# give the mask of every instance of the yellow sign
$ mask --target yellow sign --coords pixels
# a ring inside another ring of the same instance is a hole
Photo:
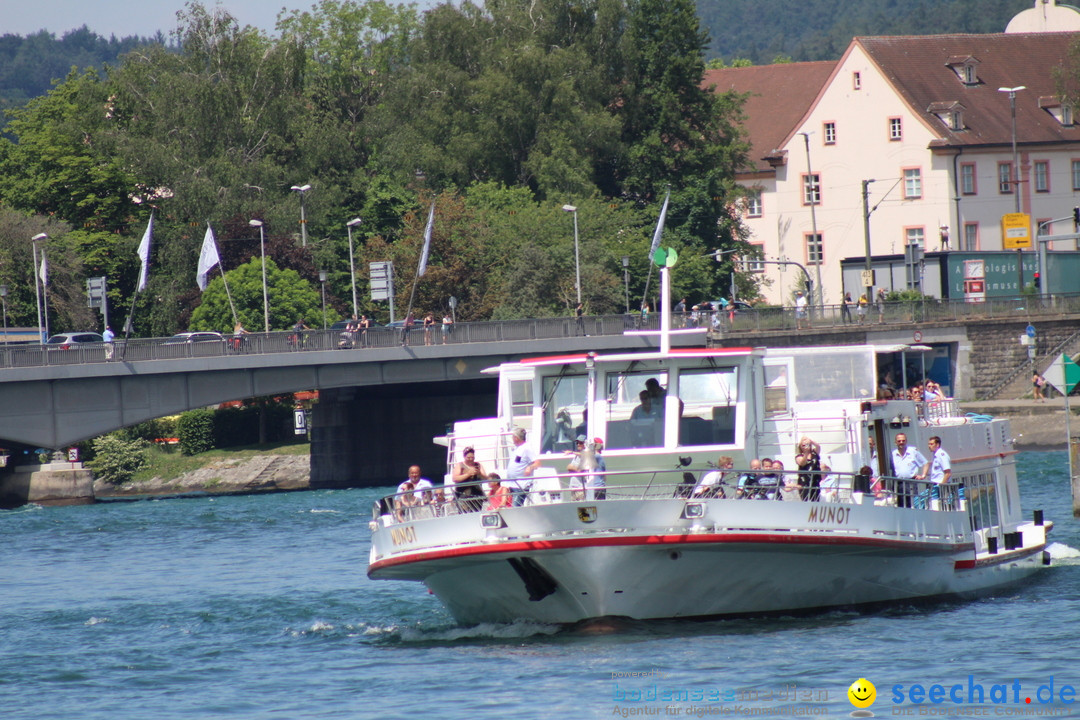
[[[1031,225],[1030,216],[1025,213],[1010,213],[1002,216],[1001,225],[1003,249],[1013,249],[1032,248],[1032,243],[1030,229]]]

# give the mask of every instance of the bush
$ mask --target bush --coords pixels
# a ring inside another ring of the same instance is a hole
[[[184,455],[192,455],[207,451],[214,448],[214,412],[206,409],[200,409],[182,413],[176,424],[177,435],[181,451]]]
[[[120,484],[130,481],[133,475],[149,463],[145,453],[150,444],[141,438],[127,439],[118,431],[95,439],[92,443],[96,458],[89,464],[97,478],[113,484]]]

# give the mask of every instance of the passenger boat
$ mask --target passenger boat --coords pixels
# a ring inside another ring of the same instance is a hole
[[[369,577],[422,581],[460,623],[535,621],[567,623],[608,616],[650,619],[789,613],[987,594],[1027,579],[1048,563],[1046,523],[1040,510],[1023,518],[1009,421],[961,414],[954,400],[877,399],[885,374],[906,375],[919,348],[860,346],[787,348],[671,348],[664,342],[657,351],[621,354],[587,354],[529,359],[499,366],[496,416],[459,422],[444,439],[450,469],[469,445],[484,468],[504,476],[516,452],[511,431],[520,427],[540,463],[520,506],[500,507],[491,499],[458,499],[448,472],[445,492],[408,492],[383,498],[373,509]],[[928,438],[936,435],[951,458],[951,482],[892,479],[891,452],[900,433],[928,459]],[[817,446],[819,459],[811,471],[796,473],[797,444],[805,437]],[[781,459],[780,491],[775,480],[745,471],[759,458]],[[572,472],[567,470],[579,434],[590,440]],[[653,388],[653,412],[640,412],[641,392]],[[721,458],[733,468],[702,483]],[[596,470],[597,449],[607,469]]]

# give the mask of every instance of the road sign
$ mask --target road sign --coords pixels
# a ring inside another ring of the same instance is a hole
[[[861,279],[862,287],[873,287],[875,284],[874,270],[861,270]]]
[[[667,248],[659,247],[653,255],[653,262],[659,267],[671,267],[675,265],[678,259],[678,255],[675,249],[671,248]]]
[[[1030,228],[1031,224],[1030,217],[1027,213],[1009,213],[1002,216],[1001,223],[1001,230],[1004,249],[1019,249],[1032,247]]]
[[[294,409],[294,434],[299,435],[303,435],[307,433],[307,424],[306,411],[303,409]]]
[[[915,330],[913,333],[913,340],[916,344],[922,342],[923,335],[921,331]]]
[[[1026,328],[1026,333],[1028,337],[1034,338],[1036,335],[1036,330],[1033,325],[1029,323]]]
[[[392,277],[393,265],[392,261],[380,261],[378,262],[370,262],[369,267],[370,274],[371,296],[373,301],[392,299],[393,281]]]

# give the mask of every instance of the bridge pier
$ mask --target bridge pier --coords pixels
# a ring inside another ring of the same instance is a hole
[[[445,449],[432,443],[432,438],[444,434],[455,420],[495,416],[497,380],[486,378],[425,384],[414,383],[321,390],[319,401],[313,408],[311,434],[311,488],[360,487],[396,485],[406,477],[409,464],[420,464],[424,476],[441,485],[446,466]]]
[[[61,462],[38,465],[16,467],[14,472],[0,476],[0,508],[9,509],[32,503],[43,505],[70,505],[89,504],[96,501],[93,488],[93,474],[80,463]]]

